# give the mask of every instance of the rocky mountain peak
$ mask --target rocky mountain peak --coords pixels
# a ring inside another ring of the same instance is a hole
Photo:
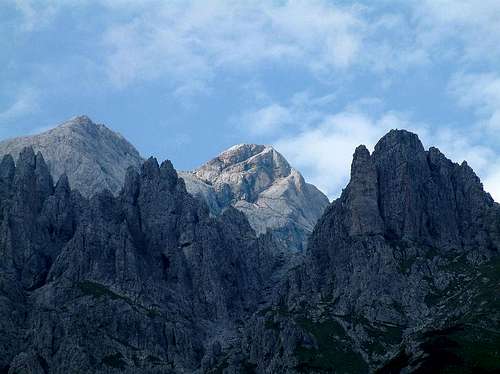
[[[74,126],[82,126],[86,125],[91,126],[95,126],[96,124],[86,115],[80,115],[71,118],[59,126],[63,126],[69,127]]]
[[[63,173],[54,187],[44,155],[29,148],[21,149],[16,166],[10,154],[0,161],[0,322],[0,372],[63,373],[80,371],[103,373],[120,371],[125,373],[188,372],[198,373],[401,372],[491,372],[498,369],[500,209],[483,190],[479,180],[467,163],[453,164],[436,147],[425,151],[414,134],[394,130],[380,141],[372,154],[362,145],[354,153],[349,184],[323,214],[318,210],[329,202],[271,147],[239,144],[208,163],[220,168],[218,177],[207,183],[191,172],[185,179],[188,186],[203,186],[220,209],[216,217],[210,216],[206,205],[193,197],[169,161],[146,160],[140,168],[128,167],[119,196],[106,189],[86,199],[70,188],[69,178]],[[321,215],[303,255],[295,256],[282,248],[301,250],[315,219]]]
[[[284,157],[272,147],[268,146],[252,144],[241,144],[232,147],[222,153],[218,156],[203,165],[195,171],[196,176],[213,184],[224,183],[240,178],[246,180],[257,174],[263,177],[258,180],[256,188],[261,191],[269,186],[275,180],[290,175],[292,169]],[[237,198],[251,199],[256,196],[249,195],[247,196],[240,196]]]
[[[490,240],[482,233],[485,217],[494,205],[493,200],[483,189],[479,179],[467,164],[457,164],[449,160],[436,148],[425,150],[417,135],[404,130],[392,130],[378,142],[372,155],[364,146],[358,147],[354,153],[351,171],[351,180],[339,199],[335,201],[322,219],[318,226],[318,230],[324,229],[337,235],[335,241],[343,237],[380,235],[387,240],[395,242],[417,243],[445,251],[456,251],[471,250],[477,247],[492,247]],[[337,251],[340,246],[332,245],[331,249]]]
[[[305,248],[307,238],[324,209],[329,203],[327,198],[315,187],[305,182],[303,176],[289,164],[285,158],[271,146],[252,144],[240,144],[230,148],[191,173],[180,174],[186,182],[188,191],[205,199],[212,212],[218,212],[231,205],[245,214],[253,228],[258,234],[264,234],[268,230],[272,231],[275,237],[286,247],[292,250],[301,250]]]
[[[122,186],[126,170],[128,166],[140,167],[143,161],[137,150],[126,140],[120,135],[101,124],[96,124],[88,116],[77,116],[63,123],[54,128],[39,134],[0,141],[0,155],[11,154],[16,158],[25,147],[32,147],[35,152],[41,152],[47,163],[49,171],[56,180],[65,172],[72,188],[78,189],[83,195],[88,197],[95,193],[104,189],[109,189],[112,193],[117,194]]]
[[[416,152],[420,153],[424,151],[424,148],[417,134],[411,132],[406,130],[393,129],[391,130],[379,140],[375,146],[374,152],[378,153],[389,152],[393,151],[393,148],[397,148],[400,152],[404,153],[409,152]]]
[[[46,161],[49,172],[56,182],[64,173],[71,188],[88,198],[107,188],[114,196],[118,195],[126,178],[127,169],[131,167],[158,177],[162,174],[165,186],[185,185],[189,193],[205,200],[212,215],[218,215],[231,205],[246,214],[257,233],[263,234],[269,229],[276,232],[287,246],[291,243],[291,248],[303,248],[307,236],[328,203],[327,198],[313,186],[306,183],[300,173],[291,167],[285,158],[271,146],[252,144],[240,144],[230,148],[192,172],[179,173],[184,181],[174,182],[178,175],[169,161],[159,166],[157,161],[152,159],[145,162],[135,148],[119,134],[100,124],[94,123],[88,116],[82,115],[70,119],[52,129],[36,135],[0,141],[0,155],[12,154],[15,160],[25,147],[31,147],[33,152],[41,152]],[[35,154],[22,156],[28,162],[35,162]],[[125,187],[135,191],[134,184],[125,183]]]
[[[365,145],[361,145],[356,148],[353,156],[353,160],[351,166],[351,178],[356,175],[364,172],[365,169],[372,163],[369,150],[367,149]]]
[[[378,179],[376,167],[368,149],[363,145],[356,147],[351,168],[351,180],[345,192],[347,204],[349,210],[348,217],[350,224],[350,230],[349,231],[351,235],[373,234],[380,234],[382,231],[382,222],[378,206],[379,198]]]
[[[416,134],[402,130],[392,130],[379,141],[372,154],[362,145],[354,151],[350,181],[339,198],[330,205],[318,222],[310,238],[304,267],[294,270],[283,288],[287,302],[277,299],[277,309],[293,311],[300,316],[300,329],[315,339],[314,349],[305,338],[299,344],[301,366],[302,372],[445,372],[444,367],[451,371],[482,372],[474,366],[488,366],[491,358],[499,352],[483,342],[498,344],[498,291],[494,297],[491,290],[499,287],[500,208],[483,189],[480,180],[466,163],[458,164],[448,159],[436,148],[425,149]],[[352,353],[343,359],[339,356],[355,346],[360,347],[358,359]],[[322,334],[329,327],[329,332],[340,337],[334,340]],[[351,366],[344,370],[338,370],[340,362],[349,362]],[[336,349],[348,339],[354,340],[341,351]],[[283,324],[280,339],[291,334]],[[330,355],[340,357],[328,364],[324,358]],[[394,356],[394,361],[387,363],[387,356]],[[364,361],[371,368],[362,368]],[[474,354],[465,353],[472,347]],[[271,365],[276,355],[267,362]]]

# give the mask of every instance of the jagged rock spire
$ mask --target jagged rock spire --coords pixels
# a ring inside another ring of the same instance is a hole
[[[349,207],[350,227],[350,235],[379,234],[383,233],[383,223],[380,214],[378,204],[379,197],[378,192],[378,184],[377,171],[369,152],[366,146],[362,145],[355,149],[351,170],[351,180],[347,188],[347,203]]]

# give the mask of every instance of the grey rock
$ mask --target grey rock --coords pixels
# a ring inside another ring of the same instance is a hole
[[[14,169],[11,156],[5,156],[0,174],[6,178],[2,180],[1,219],[0,252],[4,260],[0,265],[2,299],[0,332],[0,368],[13,372],[39,373],[106,372],[117,370],[128,372],[194,372],[214,362],[221,354],[223,346],[216,341],[221,332],[228,336],[235,335],[241,323],[259,304],[264,283],[280,265],[278,247],[266,236],[257,237],[243,214],[231,207],[215,218],[210,217],[206,205],[191,196],[168,160],[159,165],[153,157],[144,163],[139,173],[133,167],[128,170],[124,187],[117,197],[106,189],[88,200],[70,189],[67,177],[63,175],[54,187],[44,160],[30,149],[24,149]]]
[[[104,189],[108,189],[113,193],[118,193],[122,187],[126,171],[129,166],[140,167],[143,161],[137,150],[119,134],[100,124],[95,124],[87,116],[78,116],[56,127],[40,134],[5,140],[0,143],[0,155],[10,154],[16,156],[26,147],[32,147],[35,152],[41,152],[47,162],[48,167],[54,179],[58,180],[62,174],[66,174],[73,189],[78,189],[83,195],[88,197]]]
[[[291,257],[271,232],[258,235],[243,212],[230,205],[213,214],[203,200],[192,196],[170,162],[148,159],[139,170],[128,168],[122,190],[117,195],[105,190],[88,199],[70,188],[68,177],[62,174],[55,186],[43,157],[29,149],[22,151],[16,165],[10,155],[0,162],[0,371],[10,373],[122,372],[127,373],[284,373],[447,372],[485,372],[497,370],[500,323],[500,206],[491,199],[468,164],[453,164],[435,148],[425,151],[415,134],[395,129],[379,141],[372,155],[362,146],[355,151],[349,184],[338,199],[329,205],[316,225],[304,255]],[[273,152],[252,166],[252,147],[215,162],[204,171],[207,180],[200,193],[211,191],[233,201],[260,199],[258,189],[293,174]],[[254,172],[262,162],[272,168]],[[235,164],[234,174],[223,170]],[[236,179],[234,187],[222,181]]]
[[[189,175],[183,174],[190,192],[205,199],[215,214],[229,205],[245,213],[251,225],[258,234],[262,234],[270,230],[283,246],[293,251],[302,251],[306,247],[307,239],[325,208],[329,204],[327,197],[312,185],[307,183],[299,172],[290,166],[284,157],[272,147],[252,144],[241,144],[230,148],[202,166]]]
[[[293,251],[300,251],[304,249],[309,235],[318,219],[329,202],[327,198],[313,186],[306,183],[300,173],[291,167],[283,156],[270,147],[255,145],[240,145],[230,149],[193,172],[181,172],[180,176],[185,180],[186,188],[192,195],[205,201],[212,215],[217,216],[225,209],[232,206],[243,212],[259,235],[271,230],[283,246]],[[87,116],[78,116],[42,134],[11,139],[0,142],[0,155],[10,154],[16,157],[26,147],[31,147],[36,151],[42,153],[52,177],[57,181],[64,173],[68,178],[69,184],[84,196],[89,197],[106,189],[116,196],[122,187],[128,166],[139,168],[144,161],[137,150],[119,134],[100,124],[93,123]]]
[[[357,148],[353,159],[350,182],[340,197],[329,206],[315,228],[310,240],[304,263],[291,270],[284,280],[272,306],[250,322],[251,341],[246,343],[248,357],[252,357],[262,372],[370,372],[382,367],[383,372],[413,371],[432,372],[440,359],[444,368],[475,371],[483,370],[498,352],[487,342],[498,342],[500,295],[491,288],[500,286],[499,250],[500,208],[483,189],[479,179],[466,164],[458,165],[447,159],[435,147],[425,151],[417,136],[404,130],[393,130],[379,141],[372,155],[362,146]],[[469,344],[486,356],[463,355]],[[302,334],[309,335],[313,342],[297,338]],[[484,283],[476,281],[487,274]],[[441,347],[438,338],[448,343]],[[288,354],[279,347],[288,346]]]

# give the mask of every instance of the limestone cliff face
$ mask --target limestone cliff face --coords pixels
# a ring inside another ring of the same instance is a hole
[[[283,156],[270,147],[258,145],[239,145],[230,149],[193,172],[181,172],[180,176],[185,180],[187,189],[193,196],[203,199],[213,215],[220,215],[224,209],[232,206],[244,213],[257,234],[264,234],[269,229],[285,248],[295,251],[304,250],[309,235],[328,203],[328,199],[312,185],[306,183],[300,173],[291,167]],[[87,116],[79,116],[72,119],[46,132],[36,135],[11,139],[0,142],[0,155],[10,154],[17,158],[22,149],[28,146],[43,153],[52,177],[57,180],[62,174],[66,174],[72,189],[78,190],[86,198],[107,189],[114,195],[118,194],[123,184],[127,168],[131,166],[138,169],[144,161],[137,150],[119,134],[100,124],[93,123]]]
[[[109,189],[114,194],[119,192],[123,184],[127,168],[131,166],[139,168],[143,161],[137,150],[119,134],[100,124],[95,124],[87,116],[80,116],[69,120],[58,126],[41,134],[5,140],[0,143],[0,155],[11,154],[16,158],[24,147],[32,147],[36,152],[41,151],[52,175],[57,181],[62,174],[66,174],[72,188],[80,191],[84,196],[88,197],[105,189]]]
[[[3,372],[14,373],[27,372],[36,373],[101,372],[117,370],[128,372],[192,372],[211,364],[248,314],[258,305],[265,280],[270,278],[279,266],[276,247],[269,236],[256,237],[242,213],[230,207],[217,218],[210,218],[207,207],[187,193],[184,184],[168,160],[159,166],[155,159],[148,159],[138,172],[130,168],[122,191],[115,197],[108,191],[99,193],[88,200],[70,189],[67,178],[63,175],[55,186],[41,154],[35,155],[32,149],[24,149],[16,166],[10,156],[5,156],[0,166],[0,255],[0,296],[0,367]]]
[[[308,236],[329,202],[325,195],[312,185],[307,183],[299,172],[291,167],[284,157],[272,147],[252,144],[242,144],[233,147],[222,153],[217,157],[202,166],[189,175],[181,174],[187,182],[188,190],[194,194],[204,197],[216,211],[228,206],[232,206],[246,214],[251,225],[259,235],[269,230],[286,248],[296,251],[301,251],[305,248]]]
[[[275,306],[268,310],[265,317],[256,317],[250,330],[261,339],[268,334],[266,326],[272,322],[276,332],[273,339],[261,340],[254,347],[254,359],[260,362],[259,366],[286,367],[289,371],[324,372],[370,372],[382,367],[382,372],[439,372],[443,370],[477,372],[489,368],[499,353],[495,345],[499,344],[500,268],[500,208],[483,189],[480,180],[466,163],[459,165],[449,160],[435,148],[425,150],[416,135],[403,130],[393,130],[379,141],[371,155],[365,147],[359,146],[354,153],[350,182],[340,197],[329,206],[317,224],[311,237],[304,264],[291,271],[276,296]],[[274,354],[283,340],[288,342],[281,357]],[[258,357],[272,357],[266,361]],[[261,325],[261,334],[255,334]]]
[[[235,147],[199,171],[205,181],[199,190],[226,197],[227,207],[214,216],[203,199],[194,198],[168,160],[160,165],[152,158],[127,172],[122,190],[115,195],[106,190],[88,199],[72,188],[64,173],[55,184],[43,155],[28,148],[22,151],[16,161],[7,154],[0,164],[0,373],[222,373],[360,373],[497,372],[500,368],[500,208],[483,189],[480,181],[467,164],[454,164],[434,148],[425,150],[415,134],[395,129],[380,140],[372,154],[362,145],[354,153],[350,181],[340,197],[327,207],[312,232],[306,252],[290,267],[289,255],[271,234],[257,235],[243,212],[231,206],[241,201],[254,203],[279,180],[293,179],[293,170],[272,150],[256,146]]]

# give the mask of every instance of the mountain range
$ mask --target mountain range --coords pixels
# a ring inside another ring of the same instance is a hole
[[[245,144],[233,147],[191,172],[180,172],[189,193],[205,200],[212,214],[218,215],[230,205],[245,213],[253,229],[260,235],[271,229],[276,238],[285,247],[293,251],[302,251],[305,247],[308,236],[312,231],[316,222],[329,203],[327,197],[314,186],[306,183],[300,173],[289,165],[285,158],[270,146]],[[107,188],[114,195],[118,194],[123,184],[128,167],[140,168],[144,160],[136,149],[119,134],[100,124],[95,124],[87,116],[78,116],[42,134],[11,139],[0,142],[0,155],[11,154],[16,157],[27,145],[42,153],[52,176],[57,180],[63,173],[67,175],[71,187],[78,190],[87,198]]]
[[[339,198],[331,202],[304,179],[273,147],[249,144],[234,146],[192,172],[177,172],[169,161],[145,160],[119,135],[85,117],[77,117],[46,133],[0,143],[0,219],[0,373],[450,373],[495,373],[500,371],[500,207],[486,191],[468,163],[455,164],[436,148],[425,149],[416,134],[403,130],[392,130],[380,140],[371,154],[363,145],[354,150],[350,181]]]

